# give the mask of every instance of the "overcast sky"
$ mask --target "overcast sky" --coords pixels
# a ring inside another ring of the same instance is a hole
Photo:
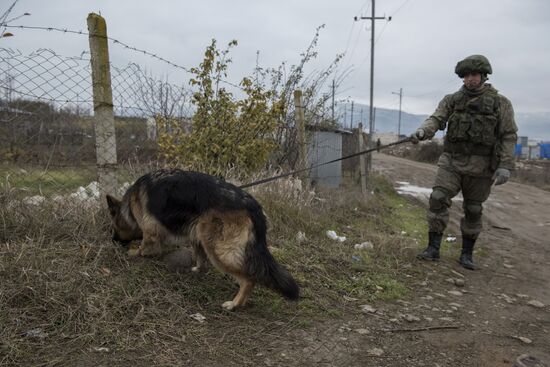
[[[243,76],[251,73],[256,63],[256,51],[260,51],[260,65],[267,67],[277,67],[281,62],[296,63],[310,42],[318,25],[326,24],[320,35],[318,60],[310,67],[317,68],[328,66],[337,53],[347,53],[340,69],[352,68],[337,98],[342,99],[348,97],[360,103],[369,103],[370,20],[353,22],[353,16],[371,16],[371,0],[255,0],[209,0],[193,1],[171,0],[144,1],[134,0],[19,0],[11,15],[16,16],[28,12],[32,14],[12,22],[16,25],[55,27],[86,31],[86,17],[89,12],[100,12],[107,20],[109,36],[141,49],[157,54],[180,65],[188,67],[196,66],[201,60],[205,48],[214,37],[223,45],[235,38],[240,43],[232,53],[234,62],[231,67],[229,79],[236,82]],[[458,89],[462,83],[454,73],[456,62],[468,55],[482,53],[492,62],[494,74],[489,79],[497,89],[511,100],[517,112],[533,112],[550,111],[550,0],[379,0],[376,4],[376,16],[392,16],[391,22],[376,20],[375,79],[374,105],[380,107],[398,109],[398,96],[391,93],[404,89],[403,110],[413,113],[431,113],[443,96]],[[48,48],[64,56],[76,56],[88,49],[88,39],[83,36],[31,30],[7,29],[16,36],[0,39],[0,46],[18,49],[26,53],[41,48]],[[115,45],[110,45],[112,63],[122,66],[130,62],[136,62],[159,75],[168,74],[173,78],[181,74],[181,82],[189,78],[181,71]],[[0,0],[0,15],[11,4],[13,0]]]

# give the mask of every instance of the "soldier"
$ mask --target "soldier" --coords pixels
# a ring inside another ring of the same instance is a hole
[[[477,238],[482,229],[482,204],[489,196],[492,184],[499,185],[507,182],[514,167],[513,157],[515,145],[517,139],[513,108],[510,101],[488,83],[487,75],[492,73],[492,68],[487,58],[481,55],[472,55],[457,63],[455,73],[462,79],[464,84],[458,92],[445,96],[435,111],[410,137],[412,142],[416,144],[421,140],[431,139],[437,131],[447,129],[444,141],[444,151],[438,162],[438,168],[429,202],[427,217],[429,226],[429,240],[428,247],[416,257],[425,260],[438,260],[443,233],[448,223],[449,217],[448,209],[451,205],[451,199],[462,190],[464,216],[461,220],[460,226],[462,234],[462,249],[459,262],[464,268],[474,270],[475,266],[472,257],[473,249]]]

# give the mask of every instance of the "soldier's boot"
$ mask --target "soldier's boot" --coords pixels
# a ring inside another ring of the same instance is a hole
[[[443,234],[436,232],[429,232],[429,242],[427,248],[422,252],[417,255],[418,259],[435,261],[439,260],[440,256],[439,252]]]
[[[461,256],[460,254],[459,263],[465,268],[471,270],[475,270],[476,268],[472,258],[474,245],[475,245],[476,239],[471,237],[465,236],[463,235]]]

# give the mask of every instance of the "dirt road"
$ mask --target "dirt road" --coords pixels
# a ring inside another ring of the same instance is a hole
[[[475,259],[481,267],[478,271],[467,271],[459,267],[452,258],[444,257],[439,264],[424,264],[427,279],[432,285],[423,288],[439,289],[442,294],[462,305],[455,319],[463,326],[459,329],[433,333],[426,332],[422,336],[422,346],[430,351],[426,354],[441,354],[441,361],[433,360],[439,366],[510,366],[512,361],[520,354],[527,353],[534,355],[550,366],[550,250],[550,193],[530,186],[510,182],[502,186],[494,187],[491,196],[484,206],[484,231],[479,239]],[[413,185],[430,188],[436,170],[435,166],[379,154],[374,157],[374,168],[395,182],[406,181]],[[466,286],[459,290],[463,295],[458,297],[443,291],[450,285],[445,281],[454,271],[462,273]],[[459,233],[458,222],[462,212],[461,203],[455,201],[451,212],[452,222],[449,228],[450,233]],[[427,204],[427,195],[419,198]],[[536,308],[537,304],[536,300],[546,306]],[[423,294],[417,296],[422,300]]]
[[[438,262],[425,262],[411,258],[404,275],[416,280],[412,291],[407,299],[377,304],[362,317],[349,317],[317,326],[307,331],[293,333],[292,343],[272,343],[272,353],[264,356],[266,365],[380,366],[487,367],[513,366],[519,356],[526,354],[535,358],[541,363],[524,365],[535,367],[550,366],[550,193],[535,188],[511,182],[495,188],[484,210],[484,231],[478,240],[474,257],[480,269],[475,271],[464,270],[457,262],[460,246],[460,236],[455,243],[445,242],[442,247],[442,259]],[[377,153],[373,158],[373,168],[395,182],[396,188],[405,181],[416,186],[417,197],[426,206],[437,167]],[[451,221],[447,234],[459,234],[458,224],[462,213],[460,197],[451,208]]]

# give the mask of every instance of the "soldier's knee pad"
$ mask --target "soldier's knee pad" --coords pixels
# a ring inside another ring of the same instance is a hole
[[[465,202],[464,205],[464,212],[466,220],[470,221],[471,222],[476,222],[480,220],[482,215],[482,204],[477,202]]]
[[[447,193],[443,189],[436,187],[431,193],[429,201],[430,211],[435,212],[440,212],[447,209],[450,205],[450,201]]]

